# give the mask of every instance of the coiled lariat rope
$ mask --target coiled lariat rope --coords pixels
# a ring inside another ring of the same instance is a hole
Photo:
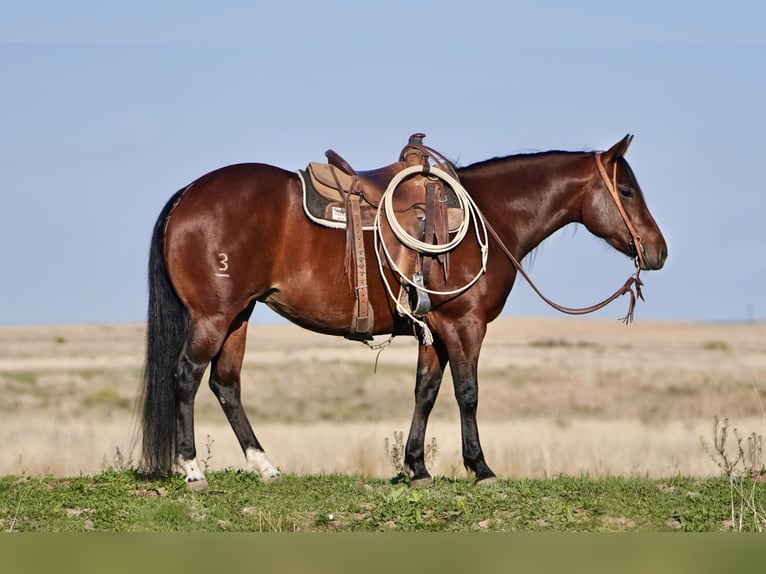
[[[486,270],[489,240],[484,218],[472,198],[458,180],[442,169],[432,166],[414,165],[404,169],[395,175],[387,187],[376,213],[374,224],[375,249],[381,275],[385,286],[399,313],[407,317],[422,329],[423,344],[427,346],[433,344],[433,336],[427,324],[413,315],[411,311],[403,306],[400,302],[384,273],[382,251],[389,267],[406,283],[421,291],[434,295],[447,296],[456,295],[466,290],[476,283]],[[412,175],[425,172],[428,177],[433,176],[443,181],[451,187],[457,197],[463,217],[451,240],[442,244],[426,243],[414,237],[402,227],[396,217],[393,202],[394,193],[401,182]],[[466,236],[473,220],[476,238],[481,254],[481,267],[474,277],[464,285],[455,289],[444,291],[428,289],[417,284],[403,273],[392,257],[381,233],[381,211],[395,236],[405,247],[426,255],[437,255],[449,252],[460,244]]]

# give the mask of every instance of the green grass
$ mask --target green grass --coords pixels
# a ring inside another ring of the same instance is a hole
[[[725,341],[715,340],[710,340],[703,343],[701,349],[708,351],[731,351],[731,345]]]
[[[34,386],[38,384],[39,373],[22,371],[18,372],[10,371],[3,373],[3,377],[8,380],[24,386]]]
[[[64,478],[0,477],[0,531],[76,532],[91,531],[116,532],[267,532],[452,531],[659,532],[678,531],[711,532],[732,530],[730,481],[726,477],[701,479],[686,477],[657,480],[641,477],[619,478],[559,477],[537,480],[503,480],[491,487],[475,486],[471,480],[439,478],[430,487],[412,488],[402,479],[384,480],[360,476],[338,475],[285,476],[275,483],[263,483],[253,475],[231,471],[209,472],[209,490],[191,492],[180,477],[150,482],[130,472],[107,471],[94,477]],[[762,509],[766,504],[766,484],[753,482],[755,503]],[[765,525],[752,518],[743,521],[742,530],[758,530]]]

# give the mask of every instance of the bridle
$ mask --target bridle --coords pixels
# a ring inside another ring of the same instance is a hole
[[[505,245],[486,217],[482,215],[486,228],[497,242],[502,250],[517,270],[542,300],[555,309],[566,314],[579,315],[587,314],[603,308],[619,297],[625,294],[630,294],[630,300],[628,312],[622,319],[624,323],[628,324],[633,321],[635,306],[638,299],[644,300],[641,289],[643,284],[639,277],[640,270],[644,266],[643,247],[640,237],[635,230],[626,213],[618,195],[616,183],[616,160],[614,165],[613,180],[609,180],[601,158],[601,152],[596,152],[595,161],[600,175],[616,205],[621,216],[631,235],[636,254],[635,258],[636,270],[617,291],[602,301],[588,307],[578,308],[571,308],[560,305],[545,297],[523,268],[518,260]]]
[[[636,253],[635,258],[636,268],[639,269],[645,267],[643,251],[643,245],[639,236],[627,215],[618,194],[616,180],[617,160],[614,161],[613,168],[612,180],[610,180],[604,167],[601,157],[601,152],[595,152],[595,161],[600,175],[615,204],[632,238],[632,244]]]

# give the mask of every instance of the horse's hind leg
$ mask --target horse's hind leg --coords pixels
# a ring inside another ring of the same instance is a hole
[[[252,305],[236,318],[220,352],[213,362],[209,384],[211,389],[218,399],[246,457],[248,470],[259,474],[263,480],[269,481],[279,477],[280,473],[270,462],[254,433],[241,403],[241,370],[245,347],[248,319],[253,307]]]
[[[447,361],[447,356],[441,341],[437,339],[432,346],[421,345],[419,349],[415,390],[415,407],[405,451],[405,464],[413,472],[412,485],[431,482],[431,477],[425,465],[425,439],[426,427],[429,416],[437,397]]]
[[[176,463],[183,469],[186,481],[192,489],[205,488],[208,484],[196,460],[196,449],[194,433],[194,401],[205,370],[211,359],[218,351],[226,333],[225,321],[219,319],[208,319],[193,319],[189,333],[179,359],[175,376],[177,411],[177,454]]]

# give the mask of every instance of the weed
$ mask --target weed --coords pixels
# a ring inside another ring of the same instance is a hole
[[[284,530],[281,516],[274,518],[271,512],[266,512],[258,511],[258,532],[283,532]]]
[[[425,451],[424,455],[426,464],[429,466],[435,462],[438,456],[438,448],[436,438],[432,436],[430,443],[426,444]]]
[[[732,429],[735,439],[734,449],[729,446],[729,436],[730,426],[727,417],[722,421],[715,415],[714,420],[712,446],[701,436],[702,447],[711,459],[723,472],[729,483],[730,528],[739,531],[743,531],[746,520],[751,521],[754,529],[761,532],[766,522],[766,510],[756,497],[759,485],[763,483],[766,477],[766,467],[764,463],[764,436],[753,432],[744,438],[736,427]]]
[[[393,443],[390,442],[388,437],[385,437],[384,442],[384,451],[387,458],[391,463],[397,474],[406,474],[406,468],[404,463],[405,449],[402,431],[393,431]]]
[[[206,443],[205,441],[206,455],[202,460],[202,464],[205,472],[209,472],[208,471],[212,457],[212,446],[215,442],[210,435],[206,435]]]
[[[107,465],[106,456],[102,464],[102,469],[104,472],[111,471],[117,473],[121,473],[130,469],[133,468],[134,462],[132,458],[132,455],[127,457],[123,454],[119,446],[116,446],[111,465]]]
[[[393,431],[393,442],[391,442],[387,436],[384,440],[384,451],[387,458],[391,463],[398,476],[406,476],[408,470],[404,462],[406,444],[405,446],[403,431]],[[426,466],[431,466],[436,460],[438,456],[438,448],[436,438],[432,437],[430,442],[425,445],[424,458]]]

